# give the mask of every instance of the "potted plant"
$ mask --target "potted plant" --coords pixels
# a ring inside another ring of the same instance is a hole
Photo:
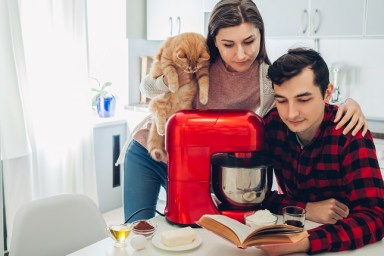
[[[102,84],[101,84],[99,80],[95,78],[92,78],[97,81],[98,85],[98,87],[96,88],[92,88],[92,91],[96,93],[95,94],[92,99],[92,107],[96,107],[98,115],[103,118],[107,117],[111,117],[114,116],[115,112],[116,102],[116,98],[114,94],[110,91],[110,88],[112,84],[111,82],[106,82]]]

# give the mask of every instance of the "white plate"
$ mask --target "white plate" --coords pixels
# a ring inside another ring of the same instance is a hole
[[[152,244],[156,247],[163,250],[172,251],[184,251],[193,249],[199,247],[202,242],[202,240],[200,236],[198,234],[197,236],[193,243],[185,245],[170,247],[167,246],[162,243],[160,239],[160,234],[155,234],[153,238],[152,239]]]

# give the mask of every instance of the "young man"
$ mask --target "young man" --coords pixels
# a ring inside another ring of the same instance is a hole
[[[275,191],[268,195],[265,201],[265,207],[276,213],[282,214],[282,208],[289,205],[301,206],[307,210],[307,219],[324,224],[316,228],[308,231],[309,237],[296,244],[261,248],[271,255],[282,255],[295,252],[303,252],[316,253],[324,251],[339,251],[359,248],[367,244],[383,239],[384,206],[384,198],[383,179],[379,167],[372,137],[369,131],[363,138],[360,130],[355,137],[350,134],[343,135],[341,129],[337,130],[333,121],[337,111],[337,106],[328,104],[334,87],[329,81],[328,67],[320,55],[313,50],[300,48],[291,50],[277,60],[269,67],[268,74],[273,83],[274,95],[276,108],[265,116],[265,128],[268,144],[268,152],[271,157],[277,181],[283,194],[279,194]]]

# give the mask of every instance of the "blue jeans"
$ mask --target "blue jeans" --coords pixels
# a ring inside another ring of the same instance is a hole
[[[135,140],[132,140],[125,155],[124,166],[124,175],[123,200],[125,220],[126,220],[135,212],[144,208],[151,208],[156,209],[156,206],[160,190],[160,185],[166,189],[167,179],[167,165],[163,162],[157,162],[151,158],[146,148],[145,148]],[[148,219],[154,217],[156,212],[147,210],[140,212],[130,219],[130,222],[140,219]]]

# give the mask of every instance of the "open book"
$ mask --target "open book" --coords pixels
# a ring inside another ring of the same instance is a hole
[[[294,243],[299,241],[308,236],[307,232],[304,229],[289,225],[283,224],[276,224],[259,227],[254,229],[235,220],[223,215],[204,215],[195,223],[200,226],[228,240],[240,248],[245,248],[250,246],[271,245],[275,244]]]

